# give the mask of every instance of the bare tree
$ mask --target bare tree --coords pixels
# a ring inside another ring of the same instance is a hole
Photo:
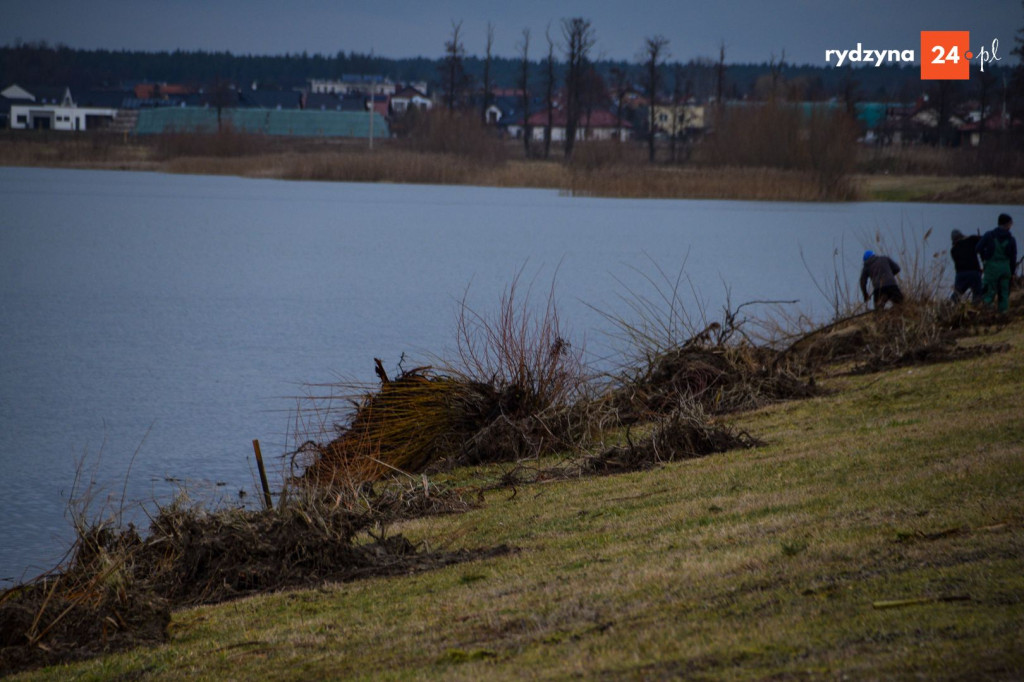
[[[582,120],[585,131],[584,139],[589,138],[590,134],[590,123],[592,115],[595,109],[607,107],[610,99],[605,81],[594,67],[590,67],[583,74],[580,86],[580,100]]]
[[[852,69],[846,65],[843,77],[840,79],[840,87],[847,115],[854,118],[856,114],[856,104],[860,97],[860,82],[853,77]]]
[[[719,108],[722,106],[723,100],[725,80],[725,54],[726,50],[724,40],[720,44],[720,50],[719,59],[716,65],[716,103]]]
[[[979,104],[980,114],[978,132],[978,143],[981,144],[987,129],[987,110],[990,108],[993,90],[996,84],[996,77],[990,70],[989,72],[979,73]]]
[[[491,104],[493,97],[493,84],[491,76],[492,57],[492,53],[494,38],[494,26],[489,21],[486,28],[485,58],[483,74],[482,113],[482,122],[487,125],[487,111]]]
[[[556,81],[556,75],[554,59],[554,43],[550,35],[550,25],[546,33],[546,37],[548,45],[548,53],[546,61],[546,72],[545,91],[547,118],[544,133],[544,158],[548,159],[550,152],[554,113],[554,93]]]
[[[954,146],[956,132],[951,123],[951,117],[959,99],[960,94],[959,81],[939,80],[933,88],[933,98],[938,118],[935,142],[940,147]]]
[[[777,99],[782,85],[782,71],[785,65],[785,48],[781,52],[781,56],[777,62],[774,52],[771,55],[769,64],[770,76],[770,87],[769,100],[773,102]]]
[[[685,113],[681,117],[681,112],[685,112],[685,101],[683,82],[684,82],[684,74],[682,65],[676,62],[673,67],[673,72],[672,111],[671,118],[672,122],[670,144],[671,148],[670,157],[672,163],[676,163],[678,159],[677,154],[677,148],[678,140],[685,121]]]
[[[442,87],[444,94],[445,107],[450,111],[454,110],[460,102],[468,82],[464,67],[465,50],[461,37],[462,22],[453,22],[451,39],[445,42],[445,56],[441,66],[442,74]]]
[[[584,79],[589,63],[589,54],[595,43],[594,31],[590,21],[580,17],[561,20],[567,69],[565,81],[566,91],[566,135],[564,153],[566,160],[571,159],[575,142],[576,132],[582,110],[582,95],[584,87]]]
[[[530,158],[530,141],[532,130],[529,124],[530,110],[529,77],[529,57],[530,29],[525,27],[522,31],[522,40],[519,45],[521,58],[520,62],[519,81],[520,99],[523,116],[523,130],[524,152],[526,158]]]
[[[216,109],[217,127],[218,134],[223,132],[223,109],[234,107],[238,100],[238,96],[232,84],[225,80],[218,74],[215,78],[213,85],[210,91],[210,96],[211,102]]]
[[[616,101],[616,141],[621,141],[622,135],[624,100],[626,93],[628,78],[626,70],[619,67],[612,67],[611,72]]]
[[[644,85],[649,96],[648,141],[649,161],[654,163],[656,154],[655,136],[656,130],[656,116],[655,112],[658,92],[661,83],[660,76],[660,68],[663,61],[668,55],[668,39],[661,35],[657,35],[652,37],[646,38],[642,55],[645,67],[645,78]]]
[[[1024,27],[1017,29],[1015,40],[1015,48],[1010,52],[1018,58],[1018,63],[1016,67],[1011,67],[1009,79],[1004,72],[1003,79],[1003,101],[1002,108],[1004,116],[1009,108],[1009,113],[1014,121],[1024,119]],[[1018,144],[1022,144],[1022,138],[1016,134]],[[1022,6],[1024,6],[1024,0],[1022,0]],[[1012,124],[1011,130],[1015,128]]]

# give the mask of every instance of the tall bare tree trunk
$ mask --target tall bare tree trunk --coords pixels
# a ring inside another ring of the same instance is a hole
[[[720,51],[719,60],[716,65],[716,103],[719,109],[721,108],[723,103],[725,76],[725,44],[723,40],[720,44]]]
[[[488,124],[487,115],[488,108],[491,104],[493,96],[493,84],[491,78],[492,52],[494,39],[494,27],[489,21],[486,30],[486,39],[485,56],[483,76],[482,111],[481,119],[484,125]]]
[[[550,36],[550,29],[546,34],[548,45],[548,54],[546,62],[546,103],[547,119],[544,131],[544,159],[549,158],[552,138],[552,133],[554,113],[554,93],[555,85],[554,44]]]
[[[445,42],[445,57],[442,67],[442,81],[445,106],[448,111],[454,111],[462,95],[462,90],[465,86],[466,80],[463,63],[465,52],[460,36],[462,21],[456,23],[452,21],[452,35],[450,40]]]
[[[616,96],[616,132],[615,134],[616,142],[621,142],[624,104],[623,100],[625,96],[626,86],[626,74],[625,70],[618,67],[613,67],[611,73],[614,79],[614,84]]]
[[[564,154],[566,160],[571,159],[575,142],[576,132],[582,111],[581,97],[584,73],[587,66],[590,51],[595,42],[593,29],[589,20],[579,17],[562,20],[562,31],[565,42],[565,50],[567,66],[566,83],[566,136]]]
[[[668,39],[660,35],[645,39],[644,53],[646,70],[646,79],[645,86],[649,96],[648,140],[649,162],[654,163],[656,156],[656,116],[655,112],[658,90],[660,86],[660,64],[667,56]]]
[[[531,152],[530,139],[532,135],[532,130],[529,124],[530,111],[529,80],[529,55],[530,31],[526,27],[522,31],[522,40],[520,44],[521,56],[519,79],[519,85],[523,118],[523,132],[524,152],[525,158],[530,158]]]

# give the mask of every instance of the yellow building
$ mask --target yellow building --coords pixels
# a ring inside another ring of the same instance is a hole
[[[670,105],[656,104],[654,108],[654,124],[657,131],[662,132],[670,136],[683,136],[698,130],[702,130],[705,126],[705,108],[699,105],[687,104]]]

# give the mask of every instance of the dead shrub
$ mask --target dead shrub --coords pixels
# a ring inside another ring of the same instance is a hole
[[[775,401],[809,397],[821,394],[816,385],[785,363],[776,362],[777,352],[770,349],[744,345],[683,346],[666,351],[658,356],[640,372],[623,378],[622,385],[614,392],[616,409],[624,423],[632,423],[646,418],[652,414],[665,414],[671,411],[680,399],[692,400],[711,412],[717,414],[753,409]]]
[[[464,511],[469,505],[445,488],[430,488],[425,480],[422,486],[400,489],[394,485],[378,492],[327,488],[296,488],[277,507],[259,511],[230,508],[208,511],[181,498],[157,511],[144,538],[130,525],[124,529],[112,521],[80,525],[68,563],[50,574],[0,594],[0,672],[84,658],[129,647],[165,641],[171,609],[189,605],[214,603],[250,594],[378,575],[404,574],[511,551],[505,547],[430,553],[399,535],[387,536],[384,529],[392,520],[424,512]]]
[[[680,398],[672,410],[656,421],[649,434],[638,442],[634,443],[627,428],[626,435],[626,444],[609,447],[598,454],[580,458],[576,464],[582,473],[607,474],[643,470],[668,462],[694,458],[738,448],[753,448],[763,443],[744,432],[738,432],[712,422],[700,402]]]
[[[868,373],[902,366],[943,362],[974,357],[1004,350],[1006,346],[973,345],[969,347],[958,346],[957,339],[988,322],[1006,323],[989,313],[965,303],[957,305],[946,300],[924,303],[906,303],[899,307],[879,312],[866,312],[846,317],[811,331],[791,343],[780,355],[790,362],[799,364],[811,372],[829,366],[853,373]]]
[[[713,414],[756,408],[773,401],[818,395],[818,389],[796,365],[778,361],[777,351],[767,346],[758,346],[746,329],[748,325],[763,326],[765,321],[747,317],[747,306],[774,306],[788,302],[772,301],[752,301],[733,307],[728,296],[720,321],[711,322],[694,284],[685,276],[685,261],[674,277],[652,263],[656,275],[639,273],[653,293],[644,294],[630,287],[620,297],[630,311],[629,316],[602,313],[615,327],[613,338],[622,344],[626,362],[615,374],[610,403],[621,423],[628,424],[671,412],[680,400],[694,401]]]
[[[153,592],[134,569],[133,554],[140,544],[139,536],[131,526],[119,534],[103,524],[83,530],[79,535],[73,559],[68,569],[10,589],[0,594],[0,675],[35,666],[82,659],[143,644],[155,644],[165,641],[170,620],[170,606],[168,600]]]
[[[350,384],[330,385],[331,395],[319,399],[323,405],[337,401],[336,391],[353,396],[333,427],[334,437],[328,441],[317,432],[297,449],[295,461],[303,470],[302,479],[320,484],[362,485],[394,473],[409,474],[456,465],[523,459],[581,446],[594,428],[586,406],[587,381],[580,348],[572,345],[561,326],[552,289],[542,310],[531,305],[529,287],[523,293],[518,274],[503,294],[495,314],[482,314],[470,309],[464,296],[457,320],[457,357],[439,371],[427,366],[403,372],[392,381],[378,359],[379,388]],[[311,412],[324,411],[313,405]]]
[[[331,387],[364,391],[359,399],[350,401],[350,406],[334,426],[335,437],[325,444],[310,438],[299,448],[293,461],[303,469],[302,480],[318,485],[342,485],[357,487],[396,472],[417,473],[441,462],[456,459],[464,443],[501,411],[503,402],[510,408],[511,395],[501,396],[492,387],[459,380],[424,367],[408,371],[391,380],[384,375],[378,389],[353,385]]]

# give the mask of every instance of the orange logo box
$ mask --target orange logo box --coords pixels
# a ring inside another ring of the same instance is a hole
[[[969,50],[969,31],[921,31],[921,80],[968,80],[970,59],[974,56]]]

